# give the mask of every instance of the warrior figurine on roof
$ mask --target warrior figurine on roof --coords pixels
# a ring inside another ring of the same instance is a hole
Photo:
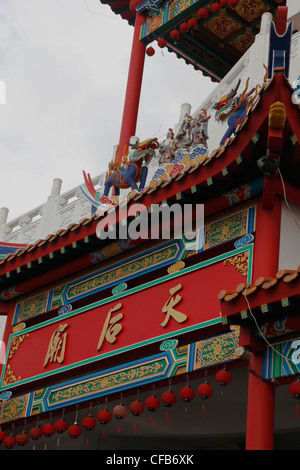
[[[176,137],[176,152],[177,154],[181,152],[182,151],[188,151],[190,147],[191,143],[192,120],[192,117],[188,114],[186,114],[182,122]]]
[[[159,162],[160,164],[167,163],[171,163],[174,158],[175,154],[175,141],[173,129],[170,128],[167,133],[166,138],[161,144],[159,144],[158,152],[159,156]]]
[[[203,145],[207,146],[208,134],[208,122],[211,117],[212,116],[207,116],[207,113],[205,109],[202,109],[199,114],[198,118],[197,119],[193,119],[192,123],[191,138],[192,136],[191,144],[192,146]]]

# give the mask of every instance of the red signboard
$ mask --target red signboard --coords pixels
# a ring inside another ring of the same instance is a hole
[[[7,361],[1,377],[1,389],[7,389],[71,369],[76,369],[116,354],[120,354],[133,349],[195,330],[221,321],[218,293],[224,286],[224,279],[230,276],[231,284],[236,285],[241,282],[245,282],[245,273],[241,273],[233,263],[224,263],[224,258],[197,266],[152,282],[143,286],[82,308],[78,310],[11,335],[7,355]]]

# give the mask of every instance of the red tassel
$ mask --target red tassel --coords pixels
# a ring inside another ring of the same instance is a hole
[[[134,434],[138,433],[137,432],[137,427],[135,422],[134,424]]]
[[[88,439],[86,439],[86,446],[88,447],[89,446]]]
[[[105,433],[102,429],[102,437],[106,437]]]
[[[153,419],[154,418],[150,417],[150,421],[153,428],[154,426],[154,424]]]
[[[166,425],[168,425],[169,421],[169,416],[167,411],[166,416]]]
[[[117,432],[120,433],[120,425],[118,425],[117,428]]]
[[[296,408],[296,416],[298,419],[299,415],[299,407],[297,403]]]
[[[205,406],[203,405],[202,409],[203,407],[203,418],[205,418]]]

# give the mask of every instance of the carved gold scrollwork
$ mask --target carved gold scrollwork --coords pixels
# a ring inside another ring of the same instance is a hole
[[[11,384],[20,380],[22,378],[19,376],[17,377],[14,372],[10,365],[8,364],[5,371],[5,377],[4,375],[3,385],[7,385]]]
[[[225,267],[228,263],[232,265],[239,272],[245,277],[247,277],[248,273],[249,252],[244,252],[233,257],[229,258],[224,261],[224,263]]]
[[[24,340],[25,339],[29,337],[29,334],[23,334],[12,339],[9,352],[8,358],[9,360],[13,358],[14,355],[19,348],[21,344]]]

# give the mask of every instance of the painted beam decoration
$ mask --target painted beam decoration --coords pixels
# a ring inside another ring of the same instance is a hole
[[[14,326],[55,309],[70,308],[71,304],[92,294],[99,293],[105,289],[111,288],[112,294],[117,293],[120,285],[138,277],[142,280],[142,276],[156,271],[164,267],[168,268],[180,261],[195,254],[200,253],[236,239],[237,241],[247,235],[255,232],[256,206],[251,205],[242,210],[229,214],[224,214],[224,217],[218,216],[218,221],[210,220],[204,228],[199,229],[199,233],[190,237],[185,236],[181,239],[172,240],[134,256],[130,256],[123,262],[114,263],[103,269],[94,269],[82,277],[77,277],[61,284],[57,285],[52,289],[40,292],[33,296],[23,298],[15,304],[13,323]],[[92,252],[93,259],[102,259],[103,252]],[[244,246],[242,239],[237,248]],[[230,194],[229,198],[235,198],[236,194]]]
[[[272,348],[268,346],[265,353],[262,366],[262,377],[267,380],[275,378],[285,378],[296,375],[299,375],[300,371],[300,338],[273,344]]]
[[[224,363],[228,363],[237,359],[235,352],[239,344],[239,328],[233,328],[229,333],[179,347],[169,347],[177,341],[175,340],[168,341],[168,347],[163,347],[161,352],[155,355],[91,374],[82,377],[57,384],[53,384],[48,387],[38,389],[32,392],[17,396],[9,397],[2,405],[0,409],[0,423],[3,424],[14,420],[28,417],[81,402],[101,397],[107,397],[111,394],[126,390],[135,387],[139,387],[155,383],[161,380],[177,376],[191,371],[204,369]]]
[[[252,244],[246,248],[234,250],[152,281],[62,315],[57,318],[26,328],[11,335],[7,346],[6,361],[2,371],[0,391],[17,389],[22,386],[48,379],[54,380],[64,372],[70,371],[74,376],[83,373],[86,367],[117,355],[126,354],[147,345],[156,348],[155,344],[175,336],[181,336],[199,329],[221,323],[219,303],[217,296],[224,282],[224,278],[230,276],[234,285],[250,278],[252,270]],[[82,331],[82,321],[86,326]]]
[[[140,10],[148,10],[147,19],[141,30],[140,38],[148,44],[155,39],[163,38],[167,43],[167,47],[181,57],[213,79],[219,80],[225,76],[234,65],[246,52],[251,46],[260,30],[261,17],[264,13],[268,12],[275,16],[279,6],[285,5],[285,0],[231,0],[221,6],[218,2],[202,0],[174,0],[170,2],[156,2],[148,0],[139,5]]]

